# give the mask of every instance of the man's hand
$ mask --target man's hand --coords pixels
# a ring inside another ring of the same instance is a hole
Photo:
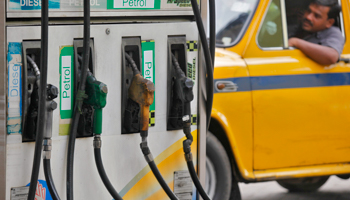
[[[312,43],[298,38],[290,38],[288,41],[289,47],[295,47],[301,50],[305,55],[309,57],[316,62],[322,65],[329,65],[333,64],[337,62],[339,58],[339,56],[338,52],[334,49],[330,47],[324,46],[317,44]]]
[[[297,46],[299,45],[297,44],[300,39],[301,41],[301,39],[293,37],[289,39],[288,42],[289,47],[294,47],[299,48]]]

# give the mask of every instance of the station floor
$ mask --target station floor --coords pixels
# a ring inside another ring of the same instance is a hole
[[[239,185],[241,192],[242,196],[242,200],[350,200],[350,179],[344,180],[339,178],[335,176],[331,176],[328,180],[317,192],[307,193],[290,193],[285,189],[278,185],[275,181],[259,183],[253,183],[249,184],[241,183]]]

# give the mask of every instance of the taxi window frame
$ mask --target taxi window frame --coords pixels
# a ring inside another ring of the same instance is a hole
[[[345,28],[344,24],[343,9],[341,0],[338,0],[339,5],[341,6],[341,10],[339,14],[339,21],[340,25],[339,26],[341,27],[339,27],[341,30],[342,34],[344,38],[344,46],[345,44],[346,39]]]
[[[282,27],[282,33],[283,47],[264,47],[260,46],[258,39],[258,37],[263,25],[268,13],[269,9],[266,9],[266,10],[262,19],[259,25],[259,27],[257,31],[255,41],[258,47],[262,50],[271,50],[269,51],[282,50],[286,48],[284,48],[285,44],[285,31],[287,30],[287,24],[284,25],[284,22],[286,22],[286,11],[282,12],[282,3],[285,10],[285,4],[284,0],[281,0],[280,1],[280,11]],[[274,0],[269,0],[269,4],[268,4],[267,8],[269,8],[273,1]],[[288,45],[288,34],[287,36],[287,47]],[[283,3],[281,2],[283,1]],[[285,27],[286,29],[284,29]],[[282,15],[283,14],[285,15]]]
[[[246,32],[248,28],[251,24],[253,18],[256,13],[256,11],[261,1],[262,0],[257,0],[255,7],[252,11],[248,17],[236,39],[228,45],[220,44],[215,43],[215,46],[219,48],[229,48],[234,46],[238,44],[242,39]]]
[[[282,32],[283,40],[283,47],[261,47],[258,41],[259,32],[260,32],[263,25],[263,23],[267,15],[268,11],[268,9],[265,11],[264,16],[259,26],[259,28],[256,35],[256,43],[258,47],[262,50],[267,51],[283,50],[287,50],[298,49],[294,47],[290,47],[288,44],[288,29],[287,18],[286,13],[285,0],[280,0],[281,10],[282,28],[283,34]],[[341,30],[342,34],[344,38],[344,41],[346,41],[346,36],[344,26],[344,20],[343,13],[342,9],[343,9],[342,5],[341,0],[338,0],[339,5],[341,6],[341,10],[339,14],[339,22],[340,24],[338,25]],[[270,6],[273,0],[270,0],[269,3],[268,7]]]

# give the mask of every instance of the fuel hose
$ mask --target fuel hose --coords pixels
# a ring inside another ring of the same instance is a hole
[[[211,115],[211,111],[213,103],[214,88],[213,83],[214,60],[215,58],[215,40],[216,36],[215,23],[215,0],[209,0],[210,26],[210,49],[211,53],[210,54],[206,38],[206,36],[203,24],[198,7],[197,0],[191,0],[191,3],[195,18],[200,37],[201,42],[203,49],[205,60],[207,76],[207,92],[206,111],[207,123],[206,129],[208,130],[210,123]],[[199,181],[193,165],[191,149],[192,138],[187,137],[187,140],[184,141],[183,146],[188,167],[191,176],[198,191],[204,200],[211,200],[205,192]]]
[[[52,177],[51,168],[51,164],[50,159],[43,159],[43,165],[45,178],[48,186],[49,191],[53,200],[60,200],[60,198],[55,187],[54,182]]]
[[[102,142],[99,135],[96,135],[94,139],[94,151],[95,161],[100,177],[106,188],[114,199],[115,200],[123,200],[122,198],[117,192],[109,180],[104,168],[101,155],[101,144]]]
[[[83,59],[80,82],[78,90],[76,95],[72,120],[72,123],[70,127],[70,131],[69,138],[67,156],[67,171],[66,178],[67,176],[66,184],[67,196],[67,200],[74,200],[73,189],[73,182],[74,158],[75,142],[77,134],[77,131],[79,120],[81,113],[81,107],[83,103],[83,99],[86,98],[85,91],[85,84],[89,65],[90,43],[90,0],[84,0],[84,28],[83,51]]]
[[[146,132],[141,132],[142,141],[140,145],[141,149],[148,164],[152,172],[160,185],[167,195],[171,200],[179,200],[169,187],[160,173],[154,161],[153,157],[147,144],[147,139],[148,131]]]
[[[36,189],[38,178],[40,166],[42,147],[44,131],[45,131],[45,114],[46,104],[44,103],[46,99],[47,72],[48,66],[47,68],[48,56],[48,19],[49,21],[48,12],[48,1],[42,1],[41,14],[41,50],[40,55],[41,55],[40,59],[41,73],[40,81],[39,98],[39,106],[37,122],[36,139],[34,154],[32,171],[30,183],[28,196],[28,200],[34,200],[35,198]]]
[[[192,9],[194,13],[195,18],[202,46],[203,46],[203,50],[204,54],[205,62],[207,77],[207,96],[206,107],[207,127],[208,130],[210,122],[211,116],[211,112],[213,101],[214,86],[213,85],[213,68],[212,59],[209,51],[208,44],[206,39],[206,35],[198,6],[197,1],[198,0],[191,0]],[[216,46],[212,47],[213,48]]]
[[[215,0],[211,0],[207,1],[209,2],[209,40],[210,46],[209,44],[210,50],[210,51],[212,62],[212,67],[214,70],[215,54],[216,36],[216,25]]]

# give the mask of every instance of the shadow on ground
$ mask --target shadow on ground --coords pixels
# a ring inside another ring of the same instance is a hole
[[[350,200],[350,180],[346,180],[340,179],[333,175],[317,192],[305,193],[291,193],[286,190],[273,181],[272,182],[256,183],[247,184],[241,183],[239,185],[241,190],[242,198],[244,200]]]

